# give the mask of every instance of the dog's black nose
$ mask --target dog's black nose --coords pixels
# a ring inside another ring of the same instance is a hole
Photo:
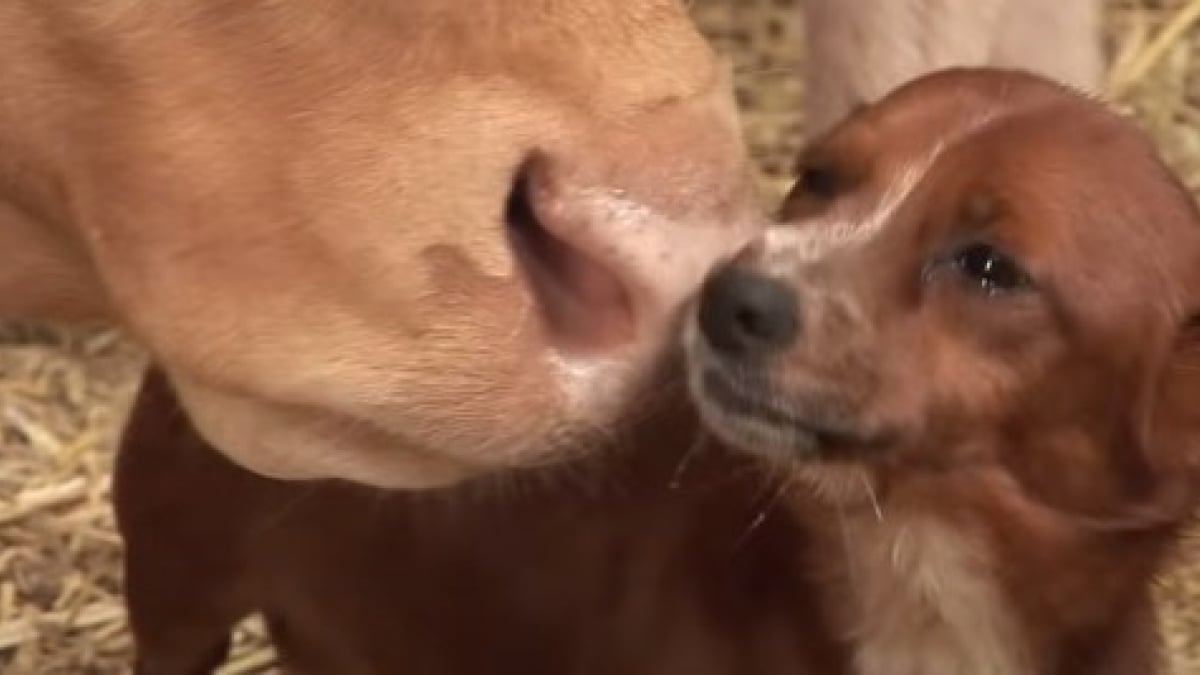
[[[734,356],[758,356],[788,346],[796,337],[799,327],[797,298],[791,287],[778,279],[731,264],[716,272],[708,278],[701,289],[698,320],[701,332],[715,351]]]

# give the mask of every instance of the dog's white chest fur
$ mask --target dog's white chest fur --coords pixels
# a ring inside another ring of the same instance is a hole
[[[857,515],[843,519],[841,532],[845,548],[846,612],[843,625],[853,643],[855,671],[860,675],[1027,675],[1024,640],[1013,612],[998,589],[985,545],[932,516],[884,512],[881,518]]]

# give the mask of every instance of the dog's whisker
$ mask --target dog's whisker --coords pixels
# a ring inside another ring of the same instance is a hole
[[[846,580],[850,586],[855,586],[857,577],[855,560],[851,554],[850,543],[844,508],[841,504],[837,504],[836,511],[842,551],[845,560]]]
[[[262,536],[277,528],[283,528],[290,515],[303,503],[315,496],[325,484],[318,482],[312,482],[302,488],[296,496],[286,501],[265,518],[254,528],[256,536]]]
[[[883,512],[874,486],[868,475],[864,472],[860,472],[859,477],[863,484],[865,490],[871,502],[877,522],[882,523],[884,519]]]
[[[731,555],[736,553],[744,546],[763,524],[790,489],[792,484],[786,480],[779,482],[779,486],[771,497],[752,519],[736,541],[731,551]]]
[[[692,461],[708,444],[709,438],[705,430],[700,429],[688,449],[681,458],[671,476],[668,487],[673,490],[679,489],[681,485],[683,476]]]

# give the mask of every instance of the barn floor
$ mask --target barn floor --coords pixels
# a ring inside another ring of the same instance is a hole
[[[122,419],[143,360],[139,351],[111,331],[0,324],[0,673],[49,675],[125,673],[130,647],[120,604],[120,543],[113,531],[107,491],[114,435]],[[1165,155],[1183,174],[1190,187],[1200,189],[1200,0],[1108,0],[1110,44],[1113,62],[1111,98],[1134,114],[1159,139]],[[803,93],[795,76],[803,33],[791,0],[693,0],[693,13],[717,46],[734,58],[747,136],[770,192],[786,185],[786,170],[803,130],[798,107]],[[1200,535],[1187,545],[1176,569],[1162,580],[1159,596],[1169,659],[1176,674],[1200,675]],[[253,622],[245,630],[228,673],[273,673],[270,654]]]

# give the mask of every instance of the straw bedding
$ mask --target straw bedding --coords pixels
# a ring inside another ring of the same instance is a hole
[[[130,649],[120,601],[120,549],[108,500],[113,442],[144,361],[141,352],[112,331],[0,324],[0,673],[49,675],[126,673]],[[1108,93],[1115,102],[1136,116],[1159,140],[1164,153],[1194,190],[1200,191],[1200,0],[1108,0],[1108,44],[1113,64]],[[798,145],[803,125],[797,113],[802,93],[796,73],[803,31],[789,0],[693,0],[693,12],[720,49],[734,57],[748,140],[771,195],[786,185],[787,164]],[[1161,582],[1159,597],[1169,660],[1177,674],[1200,674],[1200,534],[1187,544],[1177,568]],[[229,674],[274,672],[260,626],[251,620],[241,632]]]

